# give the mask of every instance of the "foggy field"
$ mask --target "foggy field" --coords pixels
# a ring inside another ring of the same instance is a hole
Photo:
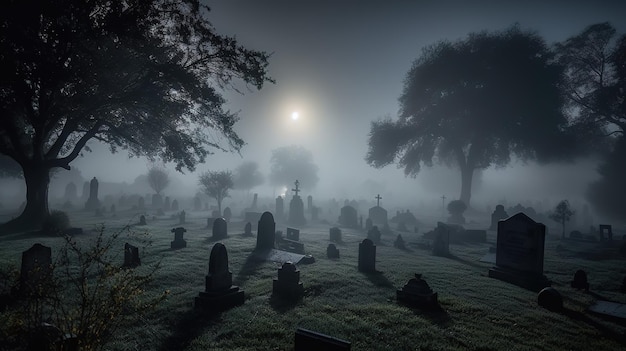
[[[342,228],[343,243],[337,245],[342,258],[333,260],[326,258],[330,224],[314,223],[301,228],[300,241],[304,243],[306,253],[315,256],[316,263],[298,265],[305,291],[304,298],[292,304],[271,297],[272,282],[280,265],[272,262],[260,262],[248,259],[256,243],[256,237],[244,237],[241,219],[235,217],[228,226],[228,238],[220,241],[227,247],[233,282],[245,291],[245,304],[210,318],[194,313],[193,300],[204,287],[204,278],[208,271],[209,253],[214,243],[206,226],[206,213],[190,212],[185,223],[187,248],[170,250],[171,230],[179,221],[168,216],[155,220],[148,216],[148,226],[132,226],[133,232],[149,232],[152,244],[139,252],[143,264],[135,270],[147,270],[160,260],[161,266],[147,292],[154,295],[169,289],[168,299],[141,319],[140,323],[119,329],[105,349],[110,350],[293,350],[294,331],[300,326],[352,342],[352,350],[614,350],[622,347],[624,327],[584,311],[597,296],[626,304],[626,296],[618,290],[625,272],[625,258],[617,254],[617,245],[605,249],[598,243],[561,242],[558,234],[547,234],[543,271],[564,298],[567,314],[553,313],[538,306],[536,293],[486,276],[491,264],[477,261],[495,244],[495,232],[489,230],[487,244],[450,245],[451,258],[433,256],[421,234],[434,228],[434,221],[428,221],[419,234],[401,232],[408,246],[407,251],[392,247],[395,235],[383,235],[382,243],[377,246],[376,275],[357,272],[358,245],[367,235],[362,231]],[[397,304],[395,294],[415,273],[420,273],[438,295],[442,311],[423,311]],[[53,247],[53,256],[63,240],[22,233],[0,237],[0,262],[2,266],[19,267],[20,253],[36,242]],[[97,235],[88,229],[102,222],[112,232],[138,220],[127,213],[118,213],[118,219],[82,217],[80,212],[70,213],[73,225],[82,227],[86,233],[75,238],[85,245]],[[588,272],[592,294],[574,290],[569,285],[575,271],[582,268]],[[122,248],[126,239],[133,244],[133,239],[120,236],[113,261],[122,264]],[[466,226],[483,229],[489,225],[485,222]],[[277,222],[276,229],[285,232],[287,225]]]

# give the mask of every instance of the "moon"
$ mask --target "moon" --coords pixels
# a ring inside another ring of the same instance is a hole
[[[295,112],[292,112],[291,117],[291,119],[295,121],[298,120],[299,116],[299,113],[297,111],[293,111]]]

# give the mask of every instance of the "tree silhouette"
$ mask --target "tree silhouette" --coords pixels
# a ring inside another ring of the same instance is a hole
[[[313,161],[313,153],[301,146],[294,145],[277,148],[273,150],[270,161],[271,165],[271,169],[269,178],[272,185],[279,186],[292,185],[295,180],[299,180],[300,184],[303,189],[313,189],[319,180],[317,174],[318,168]]]
[[[223,199],[229,196],[229,190],[233,188],[233,179],[232,172],[228,171],[209,171],[201,174],[199,180],[202,189],[208,196],[216,199],[218,204],[218,210],[221,216],[222,213],[221,206]]]
[[[626,161],[626,137],[622,136],[616,139],[613,149],[605,158],[598,168],[598,172],[602,178],[592,183],[591,183],[587,191],[586,196],[595,210],[607,217],[613,220],[622,222],[626,221],[624,215],[626,212],[626,181]]]
[[[197,0],[54,1],[46,0],[37,3],[8,0],[0,13],[0,98],[0,153],[14,159],[21,167],[27,188],[27,204],[22,214],[4,228],[37,227],[48,213],[48,189],[50,169],[69,168],[71,162],[85,150],[88,141],[94,139],[109,144],[112,152],[125,148],[132,155],[142,155],[176,163],[176,170],[192,169],[214,149],[239,150],[243,142],[233,129],[238,116],[223,109],[224,100],[219,89],[233,86],[238,81],[260,89],[267,80],[267,54],[247,49],[239,45],[235,39],[217,34],[207,18],[208,8]]]
[[[169,176],[165,168],[156,165],[152,165],[149,169],[147,175],[147,179],[150,186],[156,193],[156,194],[160,195],[161,191],[167,187],[170,181]]]
[[[248,191],[256,186],[263,184],[264,178],[260,171],[258,169],[258,163],[251,161],[245,161],[235,169],[233,180],[235,189],[243,189]]]
[[[440,163],[459,166],[461,174],[461,187],[460,200],[470,207],[471,187],[474,170],[507,165],[514,155],[524,160],[535,159],[544,162],[575,152],[573,140],[564,130],[568,123],[562,111],[563,99],[559,87],[562,71],[558,65],[551,63],[551,54],[542,38],[533,33],[521,31],[517,26],[502,32],[470,34],[466,39],[453,43],[442,41],[426,48],[407,74],[400,100],[400,110],[398,120],[388,118],[372,122],[368,141],[369,149],[365,160],[376,169],[394,163],[403,168],[406,175],[416,176],[422,167]]]
[[[549,216],[549,218],[557,222],[561,223],[562,227],[562,238],[565,238],[565,222],[569,221],[571,217],[576,212],[572,210],[567,200],[562,200],[555,208]]]

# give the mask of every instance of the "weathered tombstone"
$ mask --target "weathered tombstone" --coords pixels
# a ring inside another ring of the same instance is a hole
[[[405,242],[400,234],[399,233],[395,241],[394,242],[394,247],[400,249],[406,249]]]
[[[489,229],[492,230],[496,230],[498,225],[498,221],[501,220],[508,218],[508,215],[504,208],[504,206],[499,204],[500,205],[497,205],[494,211],[491,216],[491,225]]]
[[[143,197],[139,197],[138,201],[138,205],[137,205],[139,210],[144,210],[145,208],[145,201]]]
[[[216,218],[213,223],[212,230],[212,238],[217,240],[226,238],[227,236],[227,223],[225,219],[223,218]]]
[[[384,226],[388,224],[388,215],[387,210],[386,210],[379,205],[379,201],[383,198],[379,196],[381,195],[377,195],[375,198],[377,199],[377,204],[376,206],[369,209],[369,217],[372,221],[373,225]]]
[[[95,176],[90,182],[89,187],[89,197],[85,205],[85,209],[89,211],[94,211],[99,208],[101,207],[100,202],[98,198],[98,181]]]
[[[369,218],[366,219],[365,229],[368,231],[373,227],[373,224],[371,219]]]
[[[276,217],[277,219],[281,219],[284,218],[284,201],[282,197],[280,196],[278,196],[275,201],[275,209]]]
[[[327,250],[327,257],[332,259],[333,258],[339,258],[340,256],[339,251],[335,245],[336,244],[330,244],[328,245]]]
[[[273,289],[272,294],[284,299],[297,299],[301,297],[304,291],[303,284],[300,280],[300,272],[295,265],[290,261],[283,263],[282,267],[278,269],[278,278],[273,280]]]
[[[299,238],[300,230],[293,228],[287,227],[287,231],[286,238],[290,240],[299,241]]]
[[[128,243],[125,243],[124,248],[124,260],[123,267],[131,268],[134,267],[141,265],[139,255],[139,248]]]
[[[194,211],[201,211],[202,209],[202,205],[200,197],[196,195],[194,198]]]
[[[209,271],[205,278],[205,291],[199,293],[199,296],[195,298],[195,308],[200,309],[206,312],[220,312],[243,304],[245,300],[244,291],[237,286],[232,285],[232,274],[229,270],[228,261],[228,257],[226,247],[220,243],[216,243],[212,248],[209,260]]]
[[[380,231],[376,225],[375,225],[368,231],[367,236],[367,238],[371,240],[374,244],[376,244],[380,243],[381,236],[381,232]]]
[[[302,328],[298,328],[295,334],[294,351],[317,351],[321,350],[328,351],[350,351],[351,347],[351,343],[347,341],[343,340],[324,334]]]
[[[536,222],[523,213],[518,213],[508,218],[498,222],[496,262],[496,266],[489,270],[489,276],[537,291],[551,284],[543,274],[543,267],[545,236],[545,225]]]
[[[414,278],[411,278],[403,288],[396,291],[396,296],[398,301],[409,305],[426,309],[431,309],[439,307],[438,302],[438,294],[431,289],[425,280],[422,279],[422,275],[416,273]]]
[[[295,193],[290,202],[289,207],[289,217],[288,222],[292,225],[298,225],[298,226],[306,224],[306,220],[304,214],[304,205],[302,200],[298,193],[300,191],[299,186],[299,182],[297,179],[295,182],[295,188],[291,190]]]
[[[342,207],[340,211],[339,224],[345,227],[352,228],[357,228],[358,226],[357,212],[355,208],[351,206],[347,205],[347,206]]]
[[[252,227],[251,222],[247,222],[244,229],[244,236],[253,236],[253,234],[251,230]]]
[[[145,215],[141,215],[139,219],[139,225],[146,225],[147,223],[146,224],[146,219]]]
[[[257,231],[257,242],[255,250],[268,250],[274,248],[275,240],[275,222],[273,216],[271,212],[264,212],[258,222]]]
[[[361,272],[371,273],[376,272],[375,267],[376,251],[376,247],[373,242],[369,239],[365,239],[359,244],[358,261],[358,270]]]
[[[21,294],[32,295],[41,295],[45,293],[47,289],[47,285],[52,277],[52,267],[51,248],[38,243],[35,243],[32,247],[22,253],[22,257],[19,283],[20,281],[20,290]]]
[[[586,291],[589,291],[589,285],[586,272],[583,270],[577,270],[574,275],[574,278],[572,282],[571,280],[571,287],[577,289],[582,289]]]
[[[230,220],[232,217],[232,211],[230,207],[226,207],[224,210],[223,217],[227,222],[230,222]]]
[[[561,294],[555,289],[551,287],[544,287],[538,294],[538,305],[543,307],[551,311],[556,312],[563,310],[563,302]]]
[[[441,222],[437,222],[437,227],[434,232],[435,236],[433,242],[433,254],[439,256],[445,256],[449,255],[450,231],[449,226]]]
[[[179,224],[184,224],[186,221],[186,214],[184,210],[179,213]]]
[[[179,209],[179,204],[177,200],[178,199],[174,199],[171,204],[171,211],[178,211]]]
[[[611,241],[612,241],[613,234],[612,229],[612,225],[600,224],[599,227],[600,241],[604,241],[605,239],[605,235],[604,237],[605,231],[607,235],[606,240]]]
[[[330,241],[333,242],[340,243],[342,242],[342,238],[341,233],[342,235],[341,229],[337,227],[331,227],[329,231]]]
[[[184,233],[186,232],[186,229],[182,227],[176,227],[171,230],[171,232],[173,232],[175,236],[174,241],[171,242],[171,248],[174,249],[185,248],[187,243],[186,242],[183,238]]]
[[[312,195],[308,195],[307,198],[307,212],[310,213],[312,212],[313,204],[313,200]]]

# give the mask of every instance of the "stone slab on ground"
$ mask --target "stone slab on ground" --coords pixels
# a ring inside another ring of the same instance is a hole
[[[597,301],[588,308],[592,312],[626,320],[626,304],[619,303],[606,301]]]
[[[297,264],[300,262],[305,255],[274,249],[270,249],[272,250],[261,252],[255,253],[256,257],[263,260],[281,263],[290,262]]]

